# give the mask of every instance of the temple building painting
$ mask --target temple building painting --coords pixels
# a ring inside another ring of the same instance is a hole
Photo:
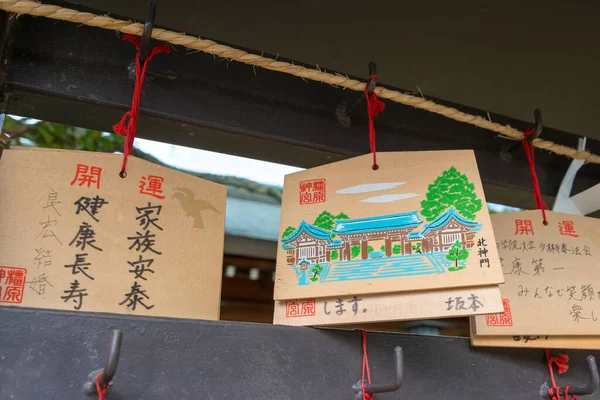
[[[302,221],[296,231],[289,236],[282,240],[283,249],[286,250],[286,257],[289,265],[294,265],[299,264],[303,259],[312,264],[315,264],[329,261],[330,254],[327,250],[327,246],[333,243],[331,236],[331,232],[314,226]]]
[[[319,263],[326,268],[320,281],[327,280],[327,275],[338,266],[347,265],[358,268],[392,262],[399,266],[406,265],[405,271],[413,271],[415,273],[398,273],[407,275],[421,273],[437,273],[444,272],[443,261],[445,253],[458,241],[464,249],[469,250],[475,246],[475,234],[481,229],[481,225],[464,217],[451,207],[434,220],[424,225],[417,211],[379,216],[335,221],[335,225],[331,231],[317,227],[302,221],[297,229],[288,236],[282,239],[282,246],[286,253],[287,264],[302,272]],[[374,248],[380,244],[376,252]]]

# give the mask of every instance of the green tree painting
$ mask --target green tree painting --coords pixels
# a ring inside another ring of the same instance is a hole
[[[448,269],[448,271],[458,271],[465,268],[464,266],[458,266],[458,261],[466,260],[469,256],[469,252],[463,248],[461,243],[457,240],[453,246],[449,249],[446,255],[447,260],[455,262],[455,266]]]
[[[380,248],[380,250],[384,252],[385,250],[385,245],[381,245]]]
[[[282,235],[282,239],[283,239],[289,236],[296,231],[296,228],[292,227],[293,226],[288,226],[284,231]]]
[[[320,265],[321,264],[317,264],[311,269],[310,273],[314,275],[313,276],[309,278],[312,282],[316,282],[319,278],[320,274],[322,273],[323,269]]]
[[[374,250],[375,249],[371,246],[368,246],[368,254],[372,253]]]
[[[360,246],[356,245],[351,247],[351,254],[352,258],[356,258],[361,252]]]
[[[339,256],[339,252],[337,250],[333,250],[331,253],[330,258],[333,262],[333,260],[337,260]]]
[[[331,231],[334,229],[336,220],[342,220],[349,219],[349,216],[342,212],[336,215],[335,215],[325,210],[319,214],[315,220],[312,225],[313,225],[325,230]],[[331,235],[332,239],[336,236],[333,232]]]
[[[414,245],[412,245],[412,251],[416,254],[422,254],[422,247],[421,249],[422,243],[420,242],[418,242]]]
[[[429,184],[426,199],[421,202],[421,214],[425,217],[427,221],[433,221],[442,214],[450,207],[454,207],[459,214],[471,220],[475,220],[476,213],[482,209],[482,201],[477,196],[475,192],[475,185],[469,181],[466,175],[459,172],[455,167],[451,167],[436,178],[433,184]]]
[[[399,255],[397,254],[401,254],[401,246],[398,244],[394,244],[392,248],[392,254]]]

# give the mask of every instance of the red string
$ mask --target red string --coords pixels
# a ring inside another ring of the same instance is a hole
[[[123,154],[123,160],[121,173],[125,173],[126,169],[127,158],[131,153],[133,149],[133,144],[136,133],[138,115],[139,115],[140,100],[142,88],[145,78],[147,65],[155,55],[162,52],[169,53],[170,49],[166,44],[160,43],[152,49],[143,62],[139,58],[140,40],[135,36],[128,34],[123,36],[123,40],[133,43],[138,51],[136,55],[136,78],[132,101],[130,110],[127,111],[119,122],[112,127],[115,133],[126,136]]]
[[[547,390],[551,400],[562,400],[560,392],[560,386],[557,387],[553,370],[553,364],[556,364],[558,373],[562,374],[568,371],[569,367],[568,365],[569,357],[563,354],[560,354],[556,357],[551,357],[550,354],[549,349],[544,349],[552,383],[552,387]],[[565,395],[564,400],[578,400],[575,396],[569,395],[570,385],[565,388]]]
[[[361,384],[361,388],[363,396],[363,400],[372,400],[372,394],[365,392],[365,385],[371,383],[370,370],[368,360],[367,349],[366,330],[361,330],[362,336],[362,346],[363,352],[362,367]],[[367,379],[365,383],[365,374]]]
[[[373,169],[377,169],[378,167],[376,160],[376,149],[375,130],[373,121],[374,117],[384,110],[385,104],[377,98],[376,92],[369,93],[368,88],[368,83],[365,87],[365,93],[367,102],[367,106],[369,123],[369,131],[370,149],[373,155]],[[372,75],[368,78],[367,82],[369,82],[373,79],[377,80],[377,75]]]
[[[97,375],[95,380],[97,392],[98,392],[98,400],[103,400],[105,396],[108,389],[108,384],[107,384],[103,387],[100,385],[99,380],[100,376],[104,373],[103,372],[99,372]]]
[[[534,147],[530,143],[528,139],[530,135],[534,133],[535,129],[528,129],[524,131],[524,137],[522,141],[523,146],[528,160],[530,172],[532,177],[532,183],[536,205],[536,209],[540,209],[542,212],[544,224],[547,224],[546,211],[547,207],[543,201],[535,167],[534,152]]]

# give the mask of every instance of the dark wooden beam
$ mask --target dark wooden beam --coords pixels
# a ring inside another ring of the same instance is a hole
[[[200,53],[189,53],[183,48],[178,48],[171,55],[158,55],[150,66],[142,100],[142,113],[138,128],[138,137],[303,167],[312,167],[368,152],[368,139],[364,105],[358,107],[352,116],[340,118],[339,107],[355,102],[362,94],[302,80],[292,76],[228,62]],[[21,17],[18,21],[20,28],[10,39],[12,52],[3,61],[4,91],[10,96],[5,108],[10,113],[79,126],[109,131],[129,105],[133,86],[127,68],[133,61],[134,47],[119,39],[110,31],[40,18]],[[488,200],[522,208],[534,207],[529,172],[522,150],[516,150],[512,161],[504,161],[499,154],[511,142],[497,137],[494,133],[410,107],[388,102],[386,110],[376,121],[378,151],[414,151],[448,149],[474,149]],[[557,191],[570,159],[539,151],[537,157],[539,179],[543,193],[551,198]],[[600,182],[600,165],[585,165],[575,181],[575,193]],[[544,138],[575,147],[577,136],[545,128]],[[528,123],[492,114],[493,121],[523,129]],[[487,115],[484,111],[447,103],[472,114]],[[600,154],[600,142],[590,140],[587,147]]]

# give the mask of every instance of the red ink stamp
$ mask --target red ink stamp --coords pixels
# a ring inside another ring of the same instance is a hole
[[[27,270],[24,268],[17,268],[0,266],[0,302],[20,304],[22,301]]]
[[[489,326],[513,326],[512,316],[509,301],[509,299],[502,299],[504,309],[504,313],[500,314],[496,314],[486,315],[486,324]]]
[[[78,164],[76,168],[76,172],[75,176],[70,183],[71,187],[76,183],[80,186],[86,185],[88,188],[95,184],[96,189],[100,189],[100,181],[102,170],[102,168],[95,166],[90,166],[83,164]]]
[[[304,181],[300,181],[300,205],[319,203],[326,202],[326,180],[323,178],[319,179]]]
[[[287,300],[286,303],[286,317],[294,317],[315,316],[316,312],[315,299],[311,298],[312,299]]]

